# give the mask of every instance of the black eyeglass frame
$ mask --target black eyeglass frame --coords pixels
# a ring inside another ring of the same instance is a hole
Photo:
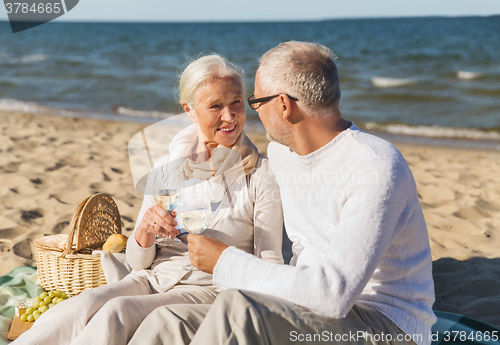
[[[256,110],[262,105],[260,104],[259,104],[254,107],[255,106],[251,106],[256,103],[263,103],[281,95],[282,94],[278,94],[274,95],[260,98],[255,98],[254,94],[250,96],[247,101],[251,109]],[[289,98],[295,101],[298,101],[298,99],[287,94],[286,94]]]

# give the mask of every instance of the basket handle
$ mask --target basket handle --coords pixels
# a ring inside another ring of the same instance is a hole
[[[82,211],[85,206],[87,202],[91,197],[92,196],[89,196],[80,203],[75,210],[72,216],[72,218],[69,226],[70,230],[66,246],[61,255],[61,257],[65,257],[68,253],[73,253],[72,246],[73,248],[73,241],[75,234],[78,229],[78,222],[79,222]]]

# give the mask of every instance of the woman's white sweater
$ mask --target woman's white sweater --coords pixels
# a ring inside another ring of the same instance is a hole
[[[343,318],[356,303],[377,309],[389,318],[408,335],[423,335],[415,340],[420,345],[430,344],[429,333],[436,318],[431,308],[434,301],[431,256],[426,226],[412,174],[405,160],[394,146],[379,138],[361,131],[353,125],[326,145],[305,157],[298,155],[285,146],[272,142],[268,149],[271,166],[280,188],[287,234],[293,243],[293,257],[290,266],[277,265],[254,257],[232,246],[223,252],[214,270],[213,281],[217,287],[244,289],[280,297],[328,317]]]

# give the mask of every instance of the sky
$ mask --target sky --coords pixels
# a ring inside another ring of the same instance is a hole
[[[164,22],[257,21],[268,21],[315,20],[347,18],[394,17],[433,16],[463,16],[478,15],[483,16],[500,14],[500,0],[421,0],[417,1],[401,0],[354,0],[344,1],[322,0],[256,0],[250,1],[222,0],[80,0],[77,7],[55,21],[147,21]],[[9,20],[4,6],[0,10],[0,20]],[[22,0],[12,0],[12,2],[22,2]]]

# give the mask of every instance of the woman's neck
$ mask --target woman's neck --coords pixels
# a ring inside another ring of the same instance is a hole
[[[198,135],[198,142],[196,148],[197,161],[198,160],[200,159],[205,160],[211,160],[211,149],[215,149],[218,145],[216,143],[210,142],[204,142],[202,138]]]

